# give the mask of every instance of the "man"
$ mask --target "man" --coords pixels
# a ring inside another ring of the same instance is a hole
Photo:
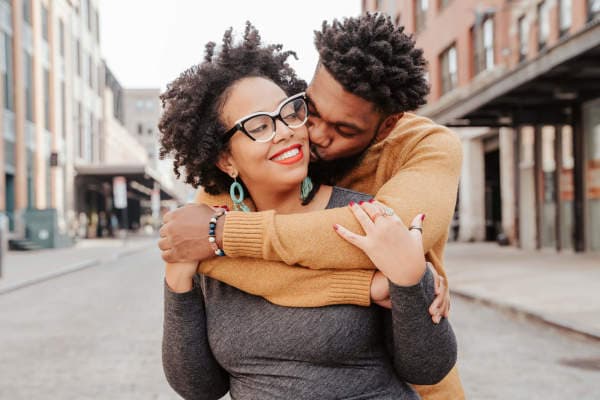
[[[426,64],[421,50],[414,48],[414,41],[382,14],[368,14],[364,16],[324,24],[315,41],[320,57],[313,79],[306,91],[310,114],[308,125],[314,161],[310,174],[320,181],[332,181],[339,186],[375,195],[376,199],[390,207],[408,224],[417,213],[426,213],[428,222],[423,233],[423,244],[427,258],[443,277],[442,256],[455,204],[461,161],[461,145],[457,137],[446,128],[409,112],[424,104],[429,88],[424,76]],[[360,268],[374,267],[364,253],[338,237],[331,226],[337,223],[360,233],[360,227],[348,210],[344,208],[294,215],[277,215],[271,211],[255,213],[232,212],[219,219],[216,233],[218,246],[230,257],[250,257],[317,269],[314,280],[306,279],[307,270],[297,266],[286,268],[274,266],[261,270],[255,264],[251,271],[235,271],[236,279],[227,283],[250,292],[256,282],[278,282],[278,287],[294,294],[284,299],[285,294],[264,292],[260,294],[278,304],[297,306],[315,305],[301,299],[303,294],[310,293],[317,305],[346,303],[368,305],[371,300],[382,300],[388,282],[379,275],[358,273]],[[207,225],[215,210],[208,206],[199,204],[181,208],[166,215],[159,243],[165,262],[205,260],[214,256],[214,251],[207,239]],[[465,398],[456,368],[438,385],[416,387],[422,397],[429,400]],[[199,193],[198,202],[212,205],[223,204],[226,200]],[[352,269],[358,274],[340,277],[341,268]],[[343,289],[344,285],[357,288],[355,292]],[[439,304],[443,312],[447,312],[447,304]],[[220,279],[219,274],[212,270],[212,278]],[[281,301],[273,301],[278,295]]]

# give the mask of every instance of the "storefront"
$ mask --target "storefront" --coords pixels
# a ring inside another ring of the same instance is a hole
[[[513,164],[508,168],[501,166],[500,170],[511,179],[501,179],[504,184],[510,182],[511,188],[501,188],[501,192],[511,196],[502,196],[502,211],[509,210],[502,218],[504,227],[506,215],[510,214],[510,236],[514,244],[527,249],[552,249],[558,251],[600,251],[600,70],[597,63],[600,58],[600,24],[593,24],[580,33],[566,39],[563,44],[540,56],[517,67],[500,78],[452,103],[439,108],[430,115],[435,120],[452,127],[488,127],[510,132],[509,139],[501,143],[500,152],[508,146],[512,159],[501,158],[501,163]],[[494,185],[498,180],[492,173],[497,164],[494,149],[485,152],[486,180],[486,209],[493,212],[485,219],[493,222],[499,218],[493,211],[498,192]],[[490,225],[487,237],[494,234]]]
[[[143,228],[145,224],[151,223],[149,219],[152,214],[152,195],[156,190],[161,202],[175,198],[160,183],[156,173],[146,166],[140,165],[104,165],[102,166],[82,166],[76,167],[77,174],[75,179],[76,195],[75,203],[78,220],[77,237],[100,237],[115,236],[119,230],[124,230],[136,231]],[[123,195],[127,200],[115,201],[115,192],[114,183],[116,177],[124,182]],[[127,205],[125,207],[119,206],[119,201]]]

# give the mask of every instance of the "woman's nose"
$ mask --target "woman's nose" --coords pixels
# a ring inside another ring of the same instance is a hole
[[[276,131],[273,141],[277,142],[281,140],[286,139],[294,135],[294,130],[289,127],[284,123],[280,120],[277,120],[275,126]]]

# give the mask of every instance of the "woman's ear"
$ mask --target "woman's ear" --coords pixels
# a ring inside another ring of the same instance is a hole
[[[216,164],[219,169],[228,175],[232,177],[237,177],[237,169],[235,166],[234,160],[229,151],[224,151],[219,157]]]

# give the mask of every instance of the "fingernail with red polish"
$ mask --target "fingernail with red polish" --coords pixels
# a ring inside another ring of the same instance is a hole
[[[421,218],[421,221],[425,221],[424,220],[426,216],[424,213]]]
[[[356,203],[353,201],[351,201],[351,203],[350,201],[348,205],[351,207]]]
[[[373,198],[372,198],[368,201],[370,203],[374,203],[375,199]]]
[[[333,229],[337,231],[338,229],[338,225],[337,224],[333,224]]]
[[[359,203],[358,204],[362,206],[364,203],[364,201],[359,201]]]

